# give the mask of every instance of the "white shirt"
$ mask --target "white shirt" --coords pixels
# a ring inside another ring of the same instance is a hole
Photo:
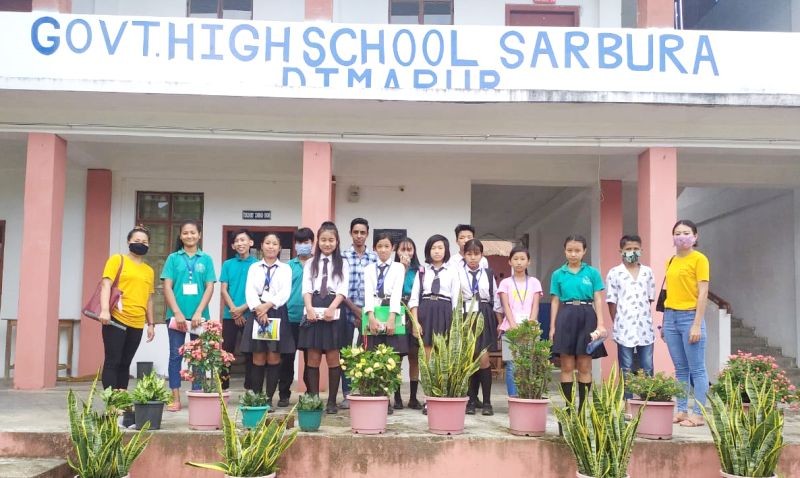
[[[638,275],[635,280],[624,264],[619,264],[610,270],[606,280],[607,294],[606,303],[616,303],[616,315],[613,319],[613,338],[620,345],[627,347],[643,346],[652,344],[655,340],[651,310],[651,302],[655,297],[655,283],[652,269],[641,264]]]
[[[333,256],[327,256],[321,255],[317,260],[318,266],[318,273],[316,277],[312,277],[311,266],[314,259],[308,260],[304,266],[303,282],[302,289],[303,294],[319,291],[322,281],[324,266],[323,258],[328,258],[328,273],[327,288],[335,294],[348,298],[349,282],[349,263],[342,257],[342,278],[334,276]]]
[[[502,312],[502,307],[499,296],[495,279],[487,273],[488,269],[479,267],[477,276],[478,280],[478,290],[479,300],[484,301],[490,301],[495,312]],[[472,299],[473,295],[472,284],[472,270],[467,267],[459,267],[459,276],[464,307],[466,311],[477,312],[479,305],[476,300],[473,305],[471,310],[467,308],[473,303]],[[490,280],[494,297],[490,298]]]
[[[277,260],[272,264],[272,270],[268,268],[268,264],[263,260],[250,265],[248,271],[245,288],[245,296],[248,307],[252,310],[263,303],[268,302],[272,303],[276,309],[285,305],[288,301],[291,293],[292,283],[292,272],[290,266]],[[269,288],[266,283],[267,274],[268,270],[270,271],[270,277]]]
[[[390,312],[399,314],[401,311],[403,285],[405,280],[405,268],[401,263],[392,261],[391,259],[386,263],[368,264],[364,270],[365,302],[363,312],[374,312],[376,306],[381,304],[381,300],[377,294],[377,288],[379,272],[378,266],[387,265],[384,274],[384,296],[389,299]]]
[[[461,286],[457,268],[452,267],[448,264],[443,264],[438,275],[440,286],[438,295],[450,297],[453,310],[456,306],[458,301],[458,296]],[[436,276],[431,265],[427,263],[424,267],[424,282],[422,286],[423,295],[430,294],[433,281]],[[420,276],[419,272],[415,278],[414,283],[409,301],[409,308],[419,307],[420,291]]]
[[[460,253],[456,253],[451,255],[449,262],[448,260],[448,265],[459,267],[463,267],[466,265],[466,261]],[[488,261],[484,255],[479,262],[479,267],[486,270],[489,266]]]

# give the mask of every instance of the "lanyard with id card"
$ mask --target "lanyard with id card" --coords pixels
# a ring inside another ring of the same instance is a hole
[[[193,276],[196,264],[198,257],[197,255],[193,256],[191,260],[186,257],[188,256],[184,254],[183,257],[186,263],[187,269],[189,273],[189,282],[182,285],[183,296],[189,296],[198,295],[199,291],[198,284],[193,280]]]

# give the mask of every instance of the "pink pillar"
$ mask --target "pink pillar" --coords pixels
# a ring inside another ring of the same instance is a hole
[[[71,13],[72,9],[72,0],[32,0],[32,11],[50,11],[62,13]]]
[[[666,264],[674,252],[671,237],[671,229],[677,218],[677,153],[675,148],[651,148],[640,154],[638,161],[638,225],[639,233],[643,240],[643,263],[652,266],[657,288],[661,285],[664,276]],[[672,371],[673,367],[666,345],[659,337],[656,329],[657,338],[654,355],[654,364],[657,371]],[[655,312],[653,304],[654,323],[660,325],[663,320],[662,313]]]
[[[62,234],[66,180],[66,141],[53,134],[30,133],[28,137],[23,216],[23,238],[21,256],[18,319],[15,354],[14,386],[18,389],[40,389],[54,386],[57,374],[58,324],[60,290]]]
[[[84,236],[83,289],[81,304],[85,304],[91,297],[102,274],[106,260],[109,254],[111,211],[112,176],[111,170],[89,169],[87,176],[86,201]],[[94,375],[103,364],[104,354],[100,323],[81,316],[80,333],[79,364],[78,376]]]
[[[637,0],[637,27],[642,28],[652,27],[665,28],[674,28],[674,0]]]
[[[622,180],[601,180],[602,201],[600,207],[600,268],[604,282],[609,270],[620,263],[619,240],[623,234]],[[617,361],[617,352],[616,343],[612,340],[607,340],[605,346],[609,355],[601,360],[603,377],[607,377],[612,367]],[[603,308],[605,324],[610,335],[612,328],[612,318],[609,314],[607,308]]]
[[[330,21],[332,20],[333,6],[333,0],[305,0],[305,20],[317,20]]]

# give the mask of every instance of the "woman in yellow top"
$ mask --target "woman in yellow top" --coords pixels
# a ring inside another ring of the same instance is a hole
[[[128,385],[130,365],[140,343],[145,325],[147,325],[147,342],[153,341],[154,335],[154,325],[152,295],[154,291],[154,270],[142,260],[149,248],[149,231],[142,226],[137,226],[128,233],[127,238],[129,251],[127,255],[117,254],[110,257],[106,263],[103,274],[101,301],[102,308],[99,318],[103,325],[102,329],[105,357],[102,375],[103,388],[126,389]],[[108,309],[111,287],[122,263],[122,268],[118,285],[122,294],[118,305],[112,310]]]
[[[693,414],[688,415],[688,398],[677,399],[677,412],[674,422],[686,427],[704,426],[699,404],[705,404],[709,381],[705,361],[706,339],[706,328],[704,316],[709,287],[710,274],[709,261],[704,255],[694,249],[697,239],[697,226],[690,220],[679,220],[673,228],[673,241],[676,248],[676,253],[668,264],[666,272],[666,297],[663,327],[663,337],[668,347],[675,369],[676,377],[684,386],[688,397],[692,383],[694,390],[694,403]]]

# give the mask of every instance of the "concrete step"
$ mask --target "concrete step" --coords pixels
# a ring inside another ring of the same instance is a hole
[[[7,478],[72,478],[74,474],[64,459],[42,458],[0,458],[0,477]]]
[[[770,355],[774,357],[782,356],[782,351],[779,347],[763,346],[741,346],[737,347],[736,345],[732,344],[731,349],[734,354],[738,351],[747,352],[751,353],[755,355]]]
[[[737,317],[733,317],[729,320],[731,320],[731,329],[741,327],[745,326],[744,325],[744,323],[742,319]]]
[[[731,327],[731,338],[738,337],[756,337],[755,329],[751,327],[741,326],[743,327]]]
[[[743,350],[748,349],[759,347],[767,347],[768,345],[766,338],[756,336],[744,337],[737,337],[731,336],[731,347],[733,351],[739,349]]]

